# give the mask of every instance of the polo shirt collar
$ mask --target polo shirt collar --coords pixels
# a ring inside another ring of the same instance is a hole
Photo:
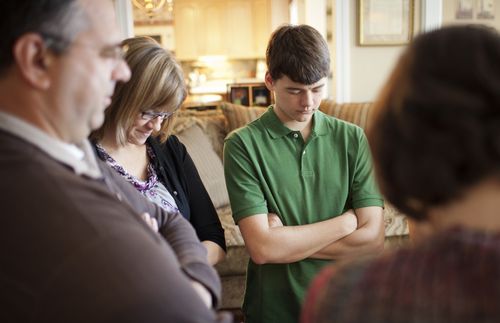
[[[101,178],[102,174],[97,162],[94,152],[88,140],[84,140],[78,145],[69,144],[50,136],[40,129],[26,122],[21,119],[7,113],[0,111],[0,129],[13,135],[35,146],[59,162],[69,167],[78,175],[84,175],[93,178]]]
[[[265,126],[272,139],[280,138],[286,136],[294,131],[285,126],[276,114],[274,110],[274,106],[271,106],[266,113],[262,115],[261,119]],[[328,117],[322,112],[318,110],[312,115],[313,128],[311,134],[313,136],[322,136],[327,134],[327,126],[325,118]]]

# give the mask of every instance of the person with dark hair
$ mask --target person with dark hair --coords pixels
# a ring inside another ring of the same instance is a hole
[[[383,202],[372,177],[371,159],[366,139],[361,128],[318,112],[330,67],[330,56],[326,42],[317,30],[307,25],[283,25],[272,34],[266,53],[268,70],[265,76],[266,87],[274,93],[275,103],[260,118],[228,136],[225,142],[224,153],[225,174],[233,215],[240,228],[251,259],[248,266],[246,292],[243,306],[246,322],[294,322],[298,320],[303,297],[310,280],[323,267],[334,260],[381,252],[384,238],[382,208]]]
[[[154,39],[146,37],[134,37],[123,41],[128,50],[124,58],[131,70],[131,79],[126,83],[117,84],[110,106],[106,109],[104,124],[91,136],[97,148],[98,156],[129,182],[140,192],[166,210],[179,211],[193,226],[202,243],[207,249],[208,261],[213,265],[224,258],[226,249],[224,232],[214,206],[204,186],[193,162],[185,147],[176,136],[169,133],[175,118],[175,113],[180,107],[187,94],[182,70],[170,52],[161,47]]]
[[[191,226],[179,212],[166,212],[145,198],[104,163],[96,158],[87,136],[103,123],[105,106],[109,105],[116,83],[130,79],[130,71],[123,58],[124,50],[116,23],[112,2],[108,0],[19,0],[0,2],[0,12],[4,13],[0,26],[4,34],[0,41],[0,184],[1,220],[0,237],[0,322],[230,322],[230,316],[216,313],[211,308],[217,305],[221,287],[217,273],[207,261],[206,252]],[[150,229],[140,216],[159,221],[159,234]]]
[[[383,193],[389,201],[426,229],[428,236],[419,238],[415,244],[382,257],[354,264],[326,268],[312,284],[302,315],[302,323],[424,322],[428,323],[461,322],[500,322],[500,283],[500,218],[497,213],[500,208],[500,86],[500,36],[497,31],[483,26],[468,25],[447,27],[418,36],[404,52],[375,104],[375,117],[369,136],[374,157],[376,173]]]

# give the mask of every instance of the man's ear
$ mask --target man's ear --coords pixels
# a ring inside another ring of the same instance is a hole
[[[274,89],[274,82],[269,72],[267,71],[265,75],[265,80],[264,78],[265,84],[266,86],[269,91],[273,91]]]
[[[14,45],[13,50],[14,59],[22,77],[25,80],[32,86],[39,89],[44,90],[48,89],[50,86],[50,76],[48,72],[48,68],[52,62],[53,55],[51,51],[47,49],[41,36],[35,33],[27,33],[19,38]]]

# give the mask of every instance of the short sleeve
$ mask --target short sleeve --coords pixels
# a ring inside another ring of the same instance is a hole
[[[256,163],[253,160],[251,152],[251,145],[246,145],[238,133],[232,133],[225,142],[224,149],[224,171],[232,212],[236,223],[243,218],[249,216],[257,214],[268,214],[267,204],[261,186]]]

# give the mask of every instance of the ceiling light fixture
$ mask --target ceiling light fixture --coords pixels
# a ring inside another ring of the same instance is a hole
[[[172,12],[173,8],[173,0],[132,0],[133,4],[138,8],[141,10],[145,11],[149,18],[153,18],[163,7],[167,2],[167,10]]]

